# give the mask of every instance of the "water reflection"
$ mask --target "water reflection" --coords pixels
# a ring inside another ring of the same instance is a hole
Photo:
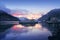
[[[48,36],[51,35],[50,31],[48,29],[44,28],[43,28],[41,24],[37,24],[34,26],[28,26],[28,27],[21,25],[14,25],[8,32],[5,38],[3,39],[6,40],[48,40]]]
[[[20,24],[21,25],[15,25],[11,28],[14,29],[19,29],[23,28],[34,29],[42,29],[42,28],[41,24],[36,24],[33,26],[29,26],[27,27]]]

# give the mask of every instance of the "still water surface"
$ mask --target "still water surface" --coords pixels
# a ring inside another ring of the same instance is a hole
[[[41,26],[43,25],[39,24],[35,24],[34,26],[24,26],[20,24],[19,25],[15,25],[10,29],[8,30],[6,35],[4,39],[1,40],[48,40],[48,36],[52,35],[51,34],[51,32],[46,28]]]

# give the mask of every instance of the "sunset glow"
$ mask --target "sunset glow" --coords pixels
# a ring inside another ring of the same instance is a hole
[[[42,17],[42,15],[37,13],[35,14],[24,14],[17,12],[18,13],[13,13],[12,15],[19,18],[21,17],[25,17],[29,19],[37,19],[41,17]]]

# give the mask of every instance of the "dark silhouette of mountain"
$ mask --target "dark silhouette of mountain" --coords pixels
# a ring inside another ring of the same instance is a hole
[[[54,24],[54,26],[51,25],[51,26],[50,25],[51,29],[53,28],[54,30],[52,30],[53,31],[52,37],[50,36],[50,37],[48,37],[49,38],[49,40],[60,40],[60,21],[59,21],[60,20],[60,9],[54,9],[54,10],[52,10],[48,14],[51,14],[51,15],[49,15],[49,18],[47,20],[50,21],[50,20],[54,20],[52,22],[59,22]],[[51,26],[52,26],[52,27]]]
[[[15,17],[14,17],[2,10],[0,10],[0,22],[3,21],[19,21],[19,19]],[[0,32],[3,32],[7,29],[13,26],[11,25],[0,25]],[[2,22],[2,24],[3,24],[3,23]]]
[[[45,15],[38,19],[40,21],[46,20],[44,21],[46,21],[53,17],[55,17],[60,18],[60,9],[54,9],[52,10]]]
[[[45,15],[38,19],[38,20],[43,22],[46,23],[48,21],[50,21],[53,22],[49,24],[47,23],[49,26],[48,26],[50,31],[51,30],[54,32],[52,32],[52,36],[49,36],[48,39],[51,40],[60,40],[60,20],[59,22],[60,18],[60,9],[54,9],[52,10]],[[54,23],[54,27],[53,25]],[[56,23],[55,24],[55,22],[56,22]],[[58,22],[58,23],[57,24],[57,22]],[[52,29],[50,29],[50,28],[51,28]]]
[[[19,23],[27,27],[28,26],[33,26],[37,23],[38,23],[36,20],[32,19],[31,20],[27,18],[23,17],[20,17],[19,20],[20,20]]]
[[[18,18],[14,17],[11,15],[1,10],[0,11],[0,21],[18,21]]]

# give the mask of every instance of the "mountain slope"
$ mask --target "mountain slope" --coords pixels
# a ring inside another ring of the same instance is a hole
[[[17,18],[12,16],[5,12],[1,10],[0,11],[0,21],[18,21],[20,20],[18,19]],[[3,32],[7,29],[11,28],[13,25],[5,25],[2,23],[4,25],[0,25],[0,32]],[[0,22],[0,23],[1,23],[2,22]]]

